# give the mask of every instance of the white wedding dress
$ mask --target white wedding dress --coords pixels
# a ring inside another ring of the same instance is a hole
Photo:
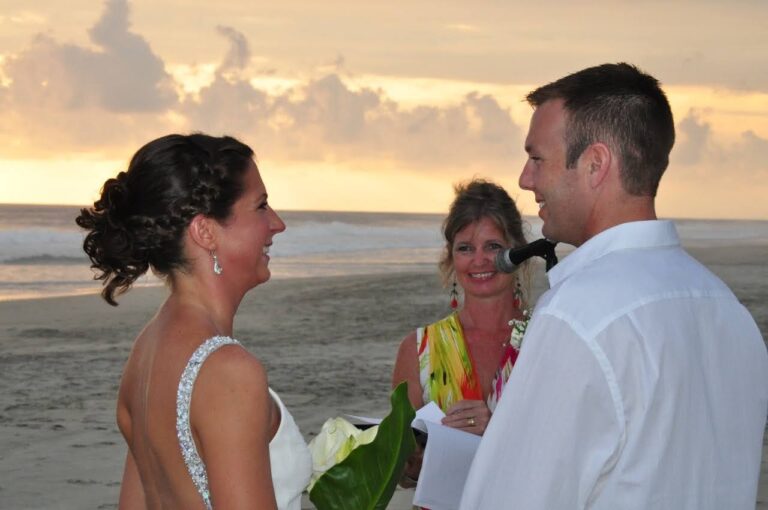
[[[312,461],[308,447],[292,417],[276,393],[270,388],[269,393],[280,409],[281,421],[278,429],[269,445],[271,473],[278,510],[300,510],[301,494],[308,484],[312,471]],[[189,419],[189,412],[193,387],[201,366],[209,355],[221,346],[233,344],[240,345],[238,341],[229,337],[217,336],[207,340],[194,352],[181,376],[177,396],[177,434],[186,466],[207,508],[212,509],[205,464],[199,455],[192,436]]]

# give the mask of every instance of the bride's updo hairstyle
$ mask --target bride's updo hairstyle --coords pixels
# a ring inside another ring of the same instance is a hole
[[[184,234],[192,219],[200,214],[222,222],[228,218],[233,205],[243,193],[243,178],[253,155],[251,148],[231,137],[214,137],[202,134],[183,135],[171,134],[147,143],[131,159],[128,169],[105,182],[100,197],[91,208],[84,208],[76,219],[77,224],[87,231],[83,247],[97,273],[93,278],[103,281],[102,297],[111,305],[116,306],[115,297],[127,291],[135,280],[151,267],[158,276],[167,277],[188,266],[183,251]]]

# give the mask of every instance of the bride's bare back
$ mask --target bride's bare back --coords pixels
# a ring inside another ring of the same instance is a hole
[[[171,298],[158,315],[137,338],[123,374],[118,401],[118,424],[130,448],[126,476],[134,469],[140,477],[147,508],[204,508],[203,502],[183,460],[176,430],[176,399],[181,374],[195,350],[207,339],[217,334],[203,321],[182,310],[167,310],[173,307]],[[205,458],[211,486],[218,485],[212,451],[227,447],[231,439],[219,437],[226,427],[221,423],[236,420],[252,421],[252,431],[262,430],[261,434],[245,433],[240,440],[257,443],[247,449],[236,446],[229,456],[236,456],[247,450],[253,458],[264,457],[256,480],[243,481],[244,487],[266,481],[271,486],[268,458],[268,443],[279,425],[279,413],[268,395],[266,375],[261,364],[244,349],[235,345],[222,347],[212,354],[202,367],[194,388],[190,416],[193,437],[201,455]],[[230,400],[229,418],[223,396]],[[262,436],[260,441],[247,439],[249,435]],[[235,381],[233,388],[227,381]],[[125,497],[130,493],[124,488]]]

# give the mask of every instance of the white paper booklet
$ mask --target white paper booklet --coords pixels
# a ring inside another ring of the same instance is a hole
[[[445,414],[433,401],[416,411],[415,417],[411,423],[411,427],[426,433],[427,429],[425,423],[428,421],[436,423],[440,423]],[[383,419],[379,418],[367,417],[347,414],[346,416],[351,419],[354,423],[370,425],[379,425]]]
[[[440,421],[445,415],[435,403],[431,402],[418,411],[412,427],[427,433],[428,437],[420,473],[414,496],[413,504],[435,510],[458,510],[465,482],[476,451],[480,442],[480,436],[442,425]]]

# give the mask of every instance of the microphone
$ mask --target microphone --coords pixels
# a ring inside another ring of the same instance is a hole
[[[522,247],[516,248],[511,248],[498,253],[495,262],[496,270],[506,273],[511,273],[517,270],[522,263],[533,256],[538,256],[544,258],[546,262],[546,271],[549,271],[558,261],[555,251],[556,242],[552,242],[545,238],[542,238]]]

